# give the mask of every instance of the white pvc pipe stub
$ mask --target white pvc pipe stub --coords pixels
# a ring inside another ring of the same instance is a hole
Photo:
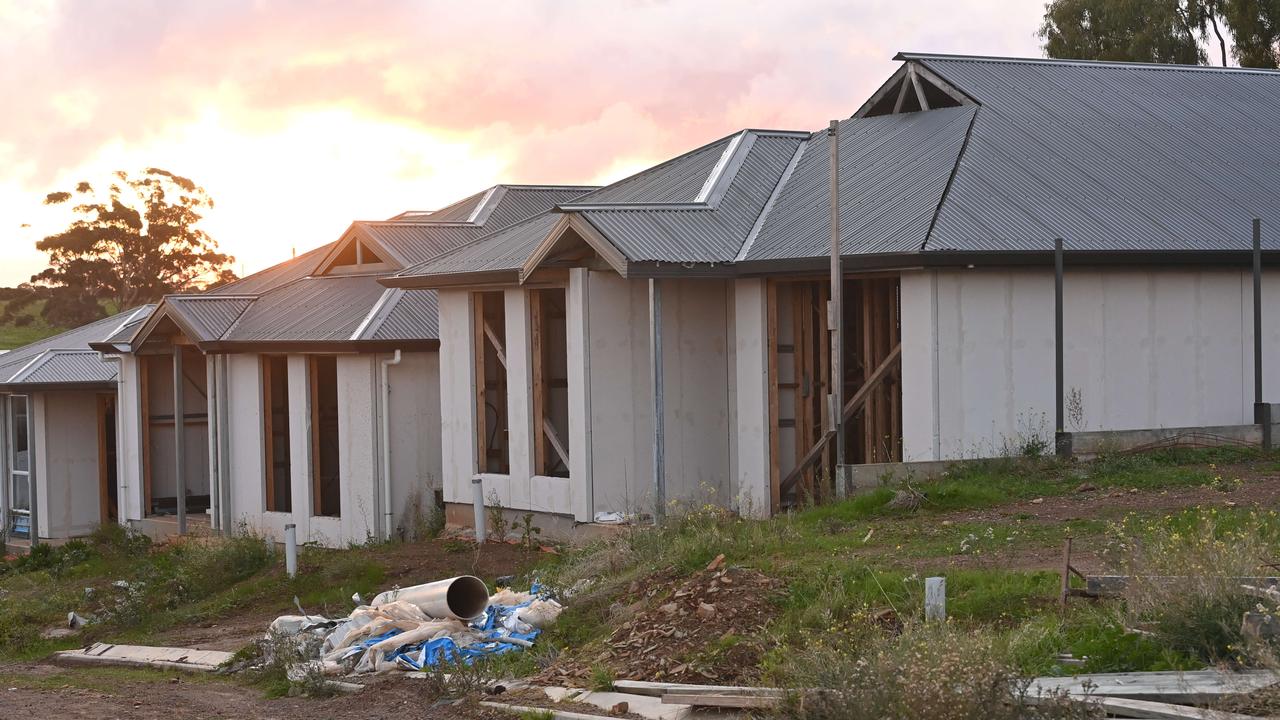
[[[294,578],[297,574],[297,548],[296,525],[292,523],[285,525],[284,529],[285,543],[285,550],[286,570],[288,578]]]

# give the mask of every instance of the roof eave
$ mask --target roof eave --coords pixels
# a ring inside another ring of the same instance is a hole
[[[298,341],[294,340],[248,341],[220,341],[198,344],[199,349],[208,354],[347,354],[392,352],[396,350],[430,352],[439,350],[440,339],[380,340]]]

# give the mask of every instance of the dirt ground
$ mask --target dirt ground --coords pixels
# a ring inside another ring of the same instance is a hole
[[[117,718],[136,720],[254,719],[270,720],[331,718],[335,720],[401,720],[405,718],[477,720],[494,720],[513,716],[473,705],[434,705],[425,695],[417,680],[395,679],[376,682],[361,693],[325,699],[297,698],[266,699],[259,690],[228,682],[178,674],[161,681],[144,680],[117,682],[111,688],[55,687],[30,687],[69,671],[49,664],[0,666],[0,712],[7,716],[57,717],[61,720]]]

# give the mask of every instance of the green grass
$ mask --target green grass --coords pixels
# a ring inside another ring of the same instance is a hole
[[[948,617],[960,627],[986,628],[1012,638],[1022,628],[1054,624],[1055,632],[1034,651],[1022,648],[1017,662],[1034,671],[1056,666],[1056,652],[1092,655],[1090,668],[1139,670],[1183,667],[1195,661],[1125,631],[1113,612],[1099,616],[1098,609],[1084,603],[1072,604],[1065,619],[1059,616],[1056,550],[1068,535],[1085,547],[1102,548],[1115,526],[1103,514],[1063,523],[1023,515],[982,522],[938,516],[993,508],[1013,502],[1071,494],[1085,481],[1097,487],[1148,490],[1211,485],[1217,475],[1208,465],[1250,462],[1266,467],[1275,461],[1247,450],[1217,449],[1113,457],[1087,463],[1064,463],[1053,459],[992,461],[957,465],[940,481],[909,483],[927,498],[915,511],[889,507],[895,491],[887,487],[838,503],[796,511],[765,521],[740,520],[710,510],[675,518],[665,529],[635,531],[616,541],[566,555],[556,566],[541,570],[548,581],[565,587],[584,578],[602,578],[595,592],[565,616],[573,629],[553,631],[546,641],[576,648],[601,640],[611,629],[607,608],[633,581],[670,566],[683,573],[695,573],[721,552],[729,563],[752,567],[785,581],[788,591],[770,631],[781,648],[799,648],[814,634],[826,633],[880,608],[891,608],[904,620],[923,617],[923,577],[935,573],[947,577]],[[1045,559],[1042,570],[1007,569],[1003,560],[1018,552],[1038,549]],[[1209,511],[1190,510],[1173,516],[1136,516],[1130,520],[1191,523]],[[1234,527],[1232,513],[1224,513],[1223,527]]]
[[[20,325],[14,322],[0,324],[0,348],[5,350],[17,348],[62,332],[67,328],[50,327],[40,315],[45,301],[38,301],[22,311],[19,316],[30,318],[29,323]],[[0,301],[0,312],[2,312],[8,301]]]
[[[33,303],[18,313],[18,317],[23,319],[0,323],[0,350],[12,350],[63,332],[73,328],[51,326],[41,316],[45,303],[44,299]],[[104,301],[103,306],[104,312],[108,315],[118,312],[114,303]],[[0,299],[0,314],[10,301]]]
[[[494,672],[528,676],[549,664],[558,652],[593,646],[614,630],[614,606],[633,602],[627,587],[658,572],[695,573],[722,552],[729,564],[754,568],[783,582],[787,591],[775,600],[777,615],[763,640],[776,649],[765,656],[761,670],[784,677],[789,658],[814,638],[847,632],[885,607],[910,624],[923,616],[923,578],[938,573],[947,578],[949,620],[958,630],[992,632],[1020,669],[1036,674],[1076,672],[1057,663],[1058,652],[1087,658],[1086,670],[1145,670],[1195,666],[1194,658],[1127,631],[1115,606],[1076,601],[1061,615],[1057,605],[1056,550],[1068,534],[1084,547],[1103,549],[1119,530],[1133,537],[1192,528],[1209,516],[1225,535],[1259,526],[1258,511],[1222,508],[1108,518],[1102,511],[1066,523],[1026,514],[974,513],[1034,498],[1071,494],[1084,481],[1097,487],[1151,490],[1221,483],[1211,464],[1250,463],[1256,471],[1276,466],[1276,459],[1238,450],[1164,452],[1072,464],[1043,459],[958,464],[940,481],[909,483],[927,498],[917,510],[892,509],[893,489],[884,488],[834,504],[801,509],[764,521],[742,519],[710,508],[674,517],[662,528],[630,530],[612,539],[550,557],[531,572],[554,587],[567,588],[586,578],[595,585],[569,601],[560,621],[532,649],[493,660]],[[266,609],[288,612],[288,601],[296,595],[308,612],[339,615],[349,608],[352,592],[368,596],[386,587],[385,545],[333,550],[304,547],[297,579],[284,577],[281,559],[251,535],[226,543],[179,543],[157,548],[113,528],[87,543],[73,544],[0,569],[0,658],[28,659],[100,639],[157,645],[170,629]],[[60,624],[72,609],[102,619],[73,639],[44,640],[39,631]],[[135,598],[124,597],[111,583],[122,578],[140,588]],[[703,653],[727,652],[744,638],[726,637]],[[1010,567],[1011,558],[1030,553],[1033,562]],[[1280,538],[1280,520],[1264,513],[1263,523],[1273,522]]]

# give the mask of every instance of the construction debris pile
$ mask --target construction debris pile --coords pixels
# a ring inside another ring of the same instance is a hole
[[[637,599],[632,605],[614,608],[614,616],[623,620],[598,652],[592,649],[560,659],[539,678],[550,684],[579,684],[589,679],[594,666],[609,667],[617,678],[682,682],[736,683],[754,678],[747,677],[758,664],[762,631],[778,611],[773,598],[781,592],[777,582],[753,570],[725,566],[721,555],[704,570],[680,582],[678,573],[670,572],[633,583],[626,596]],[[713,653],[705,650],[712,646],[720,648]]]
[[[313,641],[317,648],[316,661],[324,675],[335,676],[423,669],[439,664],[470,663],[478,658],[530,648],[540,631],[554,624],[563,608],[535,582],[529,592],[514,592],[506,588],[491,596],[482,581],[470,575],[456,578],[383,592],[366,605],[358,605],[347,618],[335,619],[303,614],[278,617],[271,625],[267,638],[287,637]]]

